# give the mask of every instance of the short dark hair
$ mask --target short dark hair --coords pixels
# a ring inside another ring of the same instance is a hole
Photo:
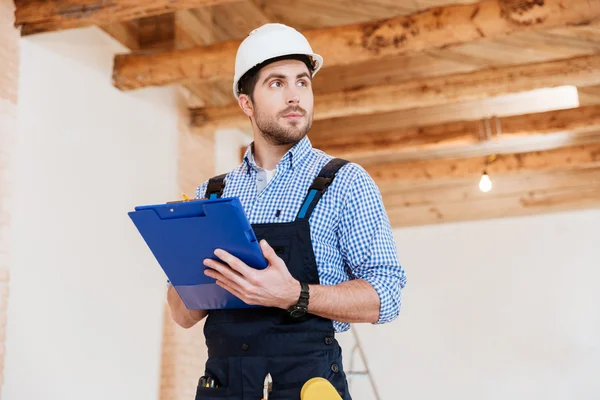
[[[260,70],[270,64],[279,61],[289,59],[293,59],[301,61],[305,63],[312,77],[314,67],[309,56],[301,54],[293,54],[291,55],[285,55],[269,59],[255,66],[245,73],[240,79],[238,83],[238,90],[239,94],[245,94],[249,96],[252,101],[254,101],[253,95],[255,87],[257,83]]]

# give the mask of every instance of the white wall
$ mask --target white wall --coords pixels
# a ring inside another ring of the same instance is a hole
[[[223,129],[216,132],[215,137],[215,174],[220,174],[228,172],[239,166],[240,162],[239,149],[248,146],[253,140],[251,135],[237,129]]]
[[[165,285],[164,276],[126,214],[137,204],[163,202],[176,196],[176,99],[172,89],[154,89],[131,93],[121,93],[111,85],[113,55],[126,50],[101,31],[91,28],[22,39],[19,99],[20,134],[16,161],[14,227],[14,253],[8,313],[7,350],[3,400],[154,399],[158,398],[162,317]]]
[[[556,400],[596,400],[600,398],[600,222],[600,209],[540,216],[404,229],[395,231],[401,260],[407,269],[408,284],[404,293],[404,305],[399,319],[389,325],[377,326],[361,325],[357,327],[382,399],[427,400],[506,400],[533,399]],[[372,399],[367,380],[355,377],[354,397],[359,400]],[[345,333],[342,337],[348,351],[353,340]]]

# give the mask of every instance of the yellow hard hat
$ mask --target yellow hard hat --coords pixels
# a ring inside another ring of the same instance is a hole
[[[327,380],[318,376],[307,381],[302,387],[300,396],[301,400],[343,400],[339,394],[332,384]]]

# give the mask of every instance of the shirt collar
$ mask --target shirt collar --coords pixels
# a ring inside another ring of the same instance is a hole
[[[287,151],[277,165],[275,169],[285,168],[292,169],[312,150],[312,145],[307,135],[305,137],[295,144],[291,149]],[[247,173],[250,173],[250,169],[261,170],[262,168],[256,165],[253,153],[254,145],[253,141],[246,150],[244,157],[244,161],[247,167]]]

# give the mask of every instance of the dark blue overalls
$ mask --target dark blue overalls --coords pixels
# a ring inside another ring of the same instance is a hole
[[[328,379],[345,400],[351,400],[345,374],[342,367],[342,350],[335,338],[332,321],[308,313],[302,318],[294,318],[281,308],[262,308],[215,310],[209,312],[204,329],[209,358],[206,364],[205,375],[216,377],[220,383],[220,388],[197,388],[196,399],[261,400],[265,375],[270,372],[274,384],[268,399],[276,400],[300,400],[300,391],[304,383],[315,376]],[[311,186],[295,221],[287,223],[252,224],[256,237],[260,240],[265,239],[285,262],[294,279],[312,284],[320,283],[310,232],[309,219],[312,212],[339,170],[347,161],[333,158],[321,171]],[[225,175],[210,179],[205,198],[219,198],[223,192]]]

